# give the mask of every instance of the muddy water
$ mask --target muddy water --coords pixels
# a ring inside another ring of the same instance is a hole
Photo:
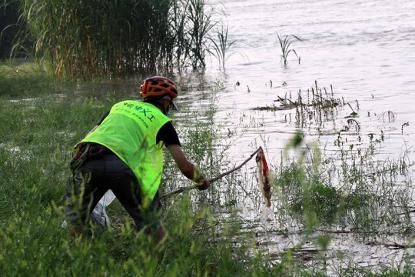
[[[415,81],[413,73],[415,69],[415,2],[411,0],[399,0],[395,1],[379,0],[358,1],[330,0],[304,1],[287,0],[231,1],[210,1],[219,16],[229,26],[229,38],[236,41],[229,54],[225,70],[219,70],[217,62],[212,60],[205,78],[217,83],[214,120],[223,138],[232,137],[229,158],[236,162],[244,159],[259,145],[265,145],[270,162],[277,165],[280,161],[281,151],[296,129],[305,131],[307,143],[316,142],[329,153],[337,153],[336,139],[340,133],[347,145],[355,144],[363,149],[373,140],[378,140],[375,150],[376,160],[396,159],[405,155],[414,162],[415,110]],[[330,94],[332,85],[334,98],[342,99],[344,105],[338,107],[327,117],[320,121],[311,119],[306,125],[297,124],[295,109],[279,111],[252,110],[257,107],[278,106],[277,98],[291,95],[295,99],[301,89],[303,99],[309,97],[307,90],[315,86],[316,80],[319,88],[327,88]],[[327,254],[330,259],[342,253],[354,263],[363,266],[398,263],[407,251],[392,249],[386,246],[374,246],[357,239],[353,236],[336,234]],[[247,221],[246,229],[256,225],[256,230],[266,229],[258,239],[264,250],[276,255],[280,252],[296,244],[301,238],[295,232],[282,236],[273,235],[273,231],[288,227],[262,223],[257,198],[249,200],[239,200],[243,218]],[[211,109],[207,102],[209,89],[195,88],[184,94],[181,103],[197,110]],[[290,53],[286,67],[281,63],[281,49],[278,43],[277,32],[280,36],[295,35],[298,39],[292,38],[292,47],[300,58]],[[356,112],[353,123],[359,127],[347,129],[349,116],[352,112]],[[310,251],[304,250],[310,261],[317,255],[312,255],[315,245]],[[254,195],[257,190],[253,185],[248,192]],[[339,266],[335,261],[328,272]],[[274,215],[278,218],[278,211],[274,209]]]

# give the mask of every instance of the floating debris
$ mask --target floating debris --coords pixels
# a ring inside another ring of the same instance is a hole
[[[293,115],[297,127],[301,128],[307,126],[310,124],[321,124],[324,122],[333,120],[337,116],[338,108],[347,105],[352,109],[352,113],[345,118],[355,118],[359,115],[356,111],[360,109],[357,100],[355,109],[347,102],[342,98],[336,98],[333,91],[333,87],[331,84],[329,89],[322,87],[321,89],[315,81],[315,85],[306,91],[299,89],[296,96],[292,97],[291,92],[292,91],[286,92],[284,96],[276,96],[277,98],[272,105],[255,107],[251,110],[266,111],[272,111],[295,110],[295,114],[289,113],[290,122]],[[286,122],[287,120],[287,114],[286,116]]]
[[[273,111],[286,110],[286,108],[280,107],[278,107],[274,105],[270,106],[256,107],[251,110],[267,111]]]

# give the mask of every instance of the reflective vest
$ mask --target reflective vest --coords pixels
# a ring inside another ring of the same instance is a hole
[[[160,109],[149,103],[141,102],[134,100],[128,100],[117,103],[113,106],[109,114],[98,127],[85,137],[81,142],[92,142],[97,143],[106,147],[119,157],[132,171],[138,180],[143,198],[142,203],[143,207],[148,207],[158,190],[160,185],[164,162],[162,149],[163,143],[156,143],[156,137],[159,130],[164,124],[170,121],[168,117],[162,113]]]

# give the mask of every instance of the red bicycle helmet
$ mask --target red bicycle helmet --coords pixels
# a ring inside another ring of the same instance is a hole
[[[178,94],[176,84],[171,80],[165,77],[159,76],[154,76],[144,80],[140,87],[140,95],[144,98],[162,96],[167,95],[171,97],[172,99],[176,98]]]

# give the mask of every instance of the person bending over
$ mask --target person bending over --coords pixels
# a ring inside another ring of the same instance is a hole
[[[163,169],[163,144],[167,148],[183,175],[197,183],[200,190],[207,189],[210,185],[208,181],[201,173],[198,166],[189,161],[183,151],[176,131],[167,115],[171,109],[176,107],[173,101],[178,95],[176,84],[170,79],[160,76],[154,76],[144,80],[140,88],[140,94],[144,101],[132,100],[127,100],[116,103],[93,130],[75,146],[75,153],[70,165],[72,173],[67,184],[65,214],[70,233],[74,236],[80,235],[87,225],[94,208],[103,195],[110,189],[134,221],[137,231],[145,228],[148,233],[154,232],[157,239],[161,240],[165,234],[164,228],[156,215],[160,207],[159,190]]]

